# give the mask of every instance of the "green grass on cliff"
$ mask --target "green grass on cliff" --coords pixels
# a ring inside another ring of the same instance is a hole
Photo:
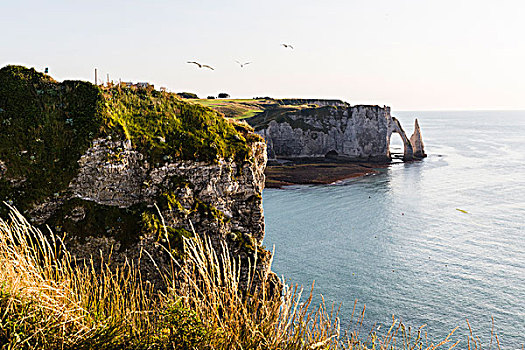
[[[327,132],[327,129],[317,128],[306,123],[300,118],[291,118],[290,115],[308,116],[314,115],[317,117],[329,116],[333,113],[340,113],[347,107],[327,106],[319,106],[315,104],[316,100],[300,99],[272,99],[267,98],[263,99],[188,99],[189,102],[211,108],[221,113],[230,118],[246,120],[256,131],[267,127],[270,122],[274,120],[280,123],[285,122],[289,123],[294,128],[300,128],[304,130]],[[342,102],[334,99],[334,102]]]
[[[230,118],[239,119],[245,119],[250,118],[263,111],[264,111],[264,105],[268,102],[265,100],[241,99],[193,99],[189,100],[193,103],[211,108],[221,113]]]
[[[273,119],[282,115],[288,112],[295,112],[307,109],[315,108],[318,106],[305,103],[308,100],[292,99],[288,99],[284,100],[267,98],[259,98],[255,99],[187,99],[189,102],[211,108],[216,111],[222,113],[227,117],[235,119],[246,119],[253,126],[252,120],[255,120],[257,116],[264,116],[265,119]]]
[[[251,160],[251,143],[262,140],[247,125],[225,119],[218,113],[206,107],[186,102],[175,95],[146,90],[102,89],[88,82],[76,81],[57,82],[50,77],[34,70],[19,66],[5,66],[0,72],[0,200],[13,204],[23,211],[42,201],[61,197],[78,170],[78,160],[90,146],[93,139],[101,137],[127,138],[153,165],[175,160],[194,160],[210,162],[231,158],[240,163]],[[6,214],[2,207],[0,215]]]
[[[16,204],[24,210],[32,203],[46,197],[52,197],[65,189],[76,173],[78,167],[77,161],[90,145],[90,141],[99,134],[102,121],[103,99],[99,89],[88,83],[77,81],[66,81],[58,84],[53,79],[34,70],[16,66],[8,66],[0,70],[0,159],[5,164],[6,172],[0,178],[0,200]]]
[[[250,133],[249,127],[225,119],[209,108],[195,104],[187,103],[173,94],[166,94],[155,91],[150,92],[143,90],[137,91],[113,88],[103,92],[105,106],[103,113],[108,133],[114,132],[121,133],[128,139],[143,153],[149,156],[154,161],[160,161],[165,157],[180,159],[211,161],[230,158],[242,162],[250,158],[251,142],[262,140],[257,136]]]
[[[287,285],[280,296],[273,296],[264,287],[255,289],[248,293],[240,287],[239,261],[230,256],[227,248],[221,251],[212,250],[210,242],[198,238],[184,239],[186,262],[176,275],[165,273],[166,289],[162,292],[156,292],[143,280],[137,267],[129,264],[116,269],[106,265],[95,271],[93,261],[87,261],[85,265],[77,265],[58,237],[53,236],[47,238],[27,223],[23,217],[13,211],[9,220],[0,220],[0,349],[40,349],[47,350],[70,349],[145,349],[296,350],[325,349],[379,350],[450,349],[457,345],[450,336],[438,343],[428,341],[423,327],[411,329],[394,318],[390,328],[380,332],[375,329],[360,333],[364,312],[350,316],[348,330],[342,329],[337,308],[323,304],[312,306],[312,292],[307,299],[301,297],[302,289]],[[482,344],[471,334],[468,339],[469,349],[482,349]],[[499,341],[494,332],[494,349],[499,348]],[[257,273],[251,264],[248,275],[253,276]],[[466,349],[467,340],[459,346]]]

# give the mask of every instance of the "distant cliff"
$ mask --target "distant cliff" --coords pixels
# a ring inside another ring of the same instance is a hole
[[[341,159],[380,162],[388,162],[391,158],[389,146],[392,133],[399,133],[404,143],[404,160],[420,159],[425,156],[419,127],[416,120],[416,129],[411,139],[407,137],[398,120],[390,115],[390,107],[368,106],[359,105],[354,106],[338,101],[327,100],[326,103],[317,103],[313,100],[304,100],[309,102],[309,107],[298,109],[271,109],[259,114],[248,121],[267,142],[269,158],[318,157],[332,156]],[[288,105],[293,104],[288,101]]]
[[[350,107],[350,104],[341,100],[333,99],[312,99],[290,98],[283,99],[274,99],[273,101],[281,105],[289,106],[300,105],[311,105],[316,107],[329,106],[346,107]]]
[[[114,88],[102,89],[87,82],[75,81],[56,82],[51,77],[23,67],[7,66],[0,70],[0,199],[18,208],[35,224],[60,232],[67,232],[68,243],[77,257],[99,256],[99,251],[112,251],[112,261],[139,260],[143,249],[148,250],[162,269],[167,261],[163,246],[171,249],[176,257],[182,250],[182,237],[192,237],[193,230],[210,238],[216,247],[228,242],[234,256],[244,260],[244,269],[258,255],[258,269],[262,277],[269,274],[270,253],[263,249],[264,223],[262,203],[266,157],[265,143],[248,125],[225,119],[208,108],[184,102],[175,95],[151,91]],[[156,268],[142,256],[143,277],[155,281]],[[1,206],[0,215],[6,215],[6,206]]]

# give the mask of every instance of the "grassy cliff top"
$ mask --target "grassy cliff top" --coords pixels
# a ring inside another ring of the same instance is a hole
[[[200,105],[211,108],[233,119],[243,119],[250,118],[266,109],[267,105],[272,104],[271,100],[240,99],[188,99],[187,101]]]
[[[47,197],[57,196],[66,189],[78,170],[78,160],[91,145],[93,139],[103,137],[126,138],[152,163],[162,162],[165,158],[213,162],[222,159],[233,159],[239,162],[249,161],[251,154],[251,143],[261,140],[247,124],[226,119],[212,109],[182,100],[175,95],[152,91],[113,88],[104,89],[85,81],[71,81],[57,82],[49,76],[21,66],[7,66],[0,69],[0,125],[2,129],[0,136],[0,201],[12,202],[21,210]]]
[[[285,111],[296,110],[294,111],[305,109],[319,107],[315,102],[320,100],[293,99],[253,98],[255,99],[187,99],[185,100],[198,105],[209,107],[221,113],[230,118],[237,119],[248,119],[264,113],[274,113],[279,114]]]
[[[289,116],[291,114],[315,115],[320,116],[329,115],[335,110],[349,108],[351,104],[338,100],[308,99],[289,98],[287,99],[255,98],[253,99],[188,99],[189,102],[211,108],[226,115],[231,118],[238,119],[244,119],[253,127],[257,130],[265,128],[273,120],[280,122],[287,122],[297,127],[312,128],[304,123],[292,120]]]

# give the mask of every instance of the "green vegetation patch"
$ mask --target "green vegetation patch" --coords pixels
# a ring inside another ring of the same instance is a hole
[[[75,198],[65,201],[61,207],[48,219],[41,229],[45,229],[47,225],[55,232],[59,233],[63,232],[71,235],[81,242],[87,237],[93,236],[98,237],[113,237],[120,242],[123,249],[136,242],[141,235],[151,234],[160,242],[166,246],[171,248],[175,254],[180,254],[183,249],[183,237],[193,237],[192,233],[182,227],[165,225],[159,215],[158,210],[162,212],[167,210],[182,218],[188,215],[191,211],[187,210],[179,203],[174,194],[168,192],[158,197],[157,207],[145,204],[137,204],[127,208],[98,204],[92,201]]]
[[[243,119],[250,118],[263,111],[265,107],[266,101],[246,99],[194,99],[196,100],[191,100],[191,102],[214,109],[214,110],[223,114],[228,118],[239,119]]]
[[[160,218],[156,212],[150,211],[145,211],[141,214],[142,232],[147,233],[151,233],[157,236],[157,240],[167,248],[171,249],[172,254],[176,257],[181,258],[184,250],[184,242],[183,238],[189,238],[194,237],[193,233],[181,227],[173,227],[164,223]]]
[[[8,66],[0,70],[0,125],[2,129],[0,136],[0,159],[5,163],[6,173],[0,180],[0,199],[12,203],[21,210],[28,210],[29,204],[63,191],[76,174],[78,169],[77,159],[89,148],[91,140],[99,134],[102,120],[103,99],[99,88],[87,82],[75,81],[56,82],[48,76],[27,68],[16,66]],[[5,215],[6,207],[2,206],[0,214]]]
[[[155,235],[160,242],[170,249],[175,256],[180,258],[184,248],[183,243],[183,238],[190,238],[195,236],[192,232],[181,226],[171,226],[160,218],[157,211],[150,208],[145,210],[140,214],[141,218],[141,225],[140,230],[144,233],[149,233]],[[196,198],[190,208],[185,208],[179,201],[174,193],[170,192],[166,192],[159,197],[156,202],[160,211],[164,212],[168,211],[174,216],[179,218],[181,222],[187,222],[187,218],[192,218],[192,214],[198,214],[200,218],[216,222],[220,227],[230,220],[218,209]],[[190,221],[195,222],[195,220]]]
[[[166,332],[167,340],[169,344],[176,344],[176,348],[185,349],[190,349],[207,348],[207,344],[209,344],[210,339],[213,335],[207,327],[205,323],[201,320],[196,312],[184,306],[180,300],[180,299],[167,306],[162,319],[162,326],[169,332]]]
[[[249,253],[251,252],[255,252],[259,247],[257,244],[256,240],[250,235],[246,233],[243,233],[239,231],[235,231],[230,234],[230,238],[232,242],[233,242],[244,251]]]
[[[291,115],[306,117],[310,116],[321,117],[327,117],[331,115],[343,113],[346,109],[350,108],[350,104],[339,100],[294,99],[284,99],[256,98],[251,100],[245,99],[217,99],[213,100],[205,99],[192,99],[188,101],[211,108],[230,118],[240,119],[244,120],[257,131],[266,128],[272,120],[281,123],[285,122],[291,125],[295,129],[299,129],[315,131],[326,132],[326,128],[319,128],[305,122],[300,118],[292,118]],[[324,106],[319,106],[320,102],[328,104]]]
[[[231,158],[241,163],[251,158],[250,135],[244,128],[237,126],[234,122],[226,120],[211,109],[197,104],[187,103],[173,94],[167,94],[154,91],[122,89],[113,88],[108,90],[104,90],[105,105],[104,114],[108,133],[116,133],[132,141],[134,146],[154,162],[166,161],[171,158],[191,160],[212,161]]]
[[[73,235],[77,239],[82,240],[90,236],[101,237],[108,236],[112,237],[121,242],[123,248],[137,241],[141,233],[145,233],[149,228],[148,223],[142,219],[147,214],[152,214],[156,208],[149,208],[144,204],[135,205],[128,208],[121,208],[114,206],[104,205],[78,198],[74,198],[64,202],[62,206],[46,221],[46,225],[50,227],[54,232],[60,233],[62,232]]]
[[[194,204],[192,208],[192,211],[198,212],[201,216],[213,221],[215,220],[219,224],[223,224],[231,220],[225,216],[223,212],[213,206],[209,205],[198,199],[196,199]]]
[[[339,107],[335,105],[322,106],[320,107],[315,103],[321,100],[305,99],[276,99],[262,98],[260,99],[217,99],[213,100],[207,99],[191,99],[190,101],[197,104],[211,108],[221,113],[230,118],[246,120],[249,125],[258,130],[266,128],[271,121],[274,120],[280,123],[286,122],[291,125],[294,129],[299,128],[304,130],[319,131],[325,131],[327,130],[310,125],[300,118],[292,118],[291,115],[307,116],[314,115],[317,117],[326,117],[334,113],[340,113],[345,109],[351,105],[338,100],[326,100],[327,103],[338,104],[343,104],[347,107]]]
[[[128,139],[153,165],[177,159],[213,162],[223,159],[232,159],[241,164],[251,158],[251,143],[263,140],[247,125],[226,119],[216,112],[204,106],[186,102],[176,95],[154,91],[113,88],[103,89],[88,82],[76,81],[57,82],[47,75],[21,66],[6,66],[0,70],[0,162],[0,201],[6,201],[24,212],[47,198],[62,197],[68,185],[78,172],[78,161],[90,146],[93,138],[110,136]],[[5,216],[7,209],[3,205],[0,209],[0,215]]]

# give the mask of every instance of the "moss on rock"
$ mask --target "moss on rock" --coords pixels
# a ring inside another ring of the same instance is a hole
[[[78,172],[78,161],[97,137],[113,137],[130,140],[134,148],[141,152],[152,165],[172,160],[195,160],[213,162],[223,159],[232,159],[241,164],[251,158],[251,143],[261,141],[260,137],[252,133],[251,128],[226,119],[209,108],[185,102],[176,95],[151,91],[114,88],[102,89],[90,83],[81,81],[65,81],[59,84],[49,76],[21,66],[6,66],[0,70],[0,161],[2,166],[0,180],[0,201],[7,201],[24,212],[49,198],[63,197],[71,181]],[[6,207],[0,206],[0,215],[6,215]],[[107,161],[118,162],[115,156]]]
[[[229,218],[225,216],[223,212],[211,205],[207,204],[200,200],[196,199],[191,211],[198,212],[200,216],[209,219],[207,220],[215,221],[219,224],[223,224],[229,221]]]
[[[104,115],[108,133],[115,133],[132,141],[134,147],[149,157],[153,163],[173,159],[212,161],[230,158],[242,163],[251,156],[251,148],[246,138],[251,132],[235,126],[234,122],[225,119],[209,108],[185,102],[173,94],[165,94],[154,91],[122,89],[115,88],[103,91],[105,104]]]
[[[138,241],[140,234],[144,232],[149,228],[143,218],[144,216],[153,212],[154,208],[149,208],[145,205],[139,204],[127,208],[98,204],[94,202],[78,198],[73,198],[64,202],[45,223],[55,232],[64,232],[74,237],[78,241],[82,243],[85,238],[90,236],[101,237],[113,237],[119,241],[124,248]]]
[[[15,66],[8,66],[0,70],[0,124],[2,128],[0,135],[0,158],[5,164],[6,172],[0,179],[0,199],[9,201],[21,210],[26,210],[33,203],[59,193],[65,189],[76,174],[78,169],[77,161],[90,145],[90,141],[99,134],[102,118],[103,99],[100,89],[89,83],[77,81],[56,82],[48,76],[26,68]],[[5,214],[5,208],[0,208],[0,214]]]

